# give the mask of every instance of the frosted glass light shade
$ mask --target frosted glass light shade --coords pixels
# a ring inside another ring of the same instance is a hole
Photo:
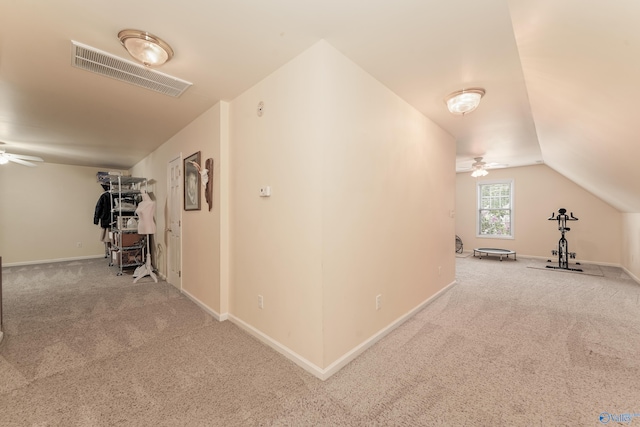
[[[174,53],[172,49],[168,44],[158,37],[146,32],[138,30],[123,30],[118,33],[118,37],[121,43],[133,58],[146,66],[151,67],[159,66],[167,62],[172,58]]]
[[[449,111],[453,114],[464,115],[476,109],[485,93],[485,89],[475,88],[465,89],[448,95],[445,100]]]
[[[482,177],[488,175],[488,171],[482,168],[480,168],[474,170],[471,175],[473,177]]]

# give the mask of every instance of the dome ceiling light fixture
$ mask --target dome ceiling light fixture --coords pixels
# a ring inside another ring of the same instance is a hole
[[[121,43],[124,47],[134,59],[148,67],[158,67],[169,61],[173,57],[174,53],[173,49],[164,41],[158,37],[145,31],[130,29],[126,29],[118,32],[118,37]]]
[[[484,89],[480,88],[468,88],[470,89],[465,89],[449,94],[445,99],[448,110],[453,114],[460,115],[464,115],[473,111],[477,108],[482,98],[486,93]]]

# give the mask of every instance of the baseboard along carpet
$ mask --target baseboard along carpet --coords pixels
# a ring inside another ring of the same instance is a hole
[[[326,381],[321,381],[227,321],[218,322],[166,282],[140,281],[134,285],[130,276],[118,276],[101,259],[3,269],[5,337],[0,346],[0,426],[98,426],[259,426],[494,426],[599,425],[601,417],[640,413],[640,285],[629,278],[557,273],[527,267],[529,262],[502,262],[470,257],[456,259],[457,284]]]

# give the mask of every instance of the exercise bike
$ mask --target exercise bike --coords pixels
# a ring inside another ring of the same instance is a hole
[[[554,216],[554,212],[547,220],[556,220],[558,223],[558,228],[561,233],[561,237],[558,243],[558,250],[552,250],[552,255],[558,255],[558,267],[547,265],[546,268],[561,269],[581,272],[584,270],[577,268],[569,268],[569,258],[575,259],[577,253],[573,252],[569,252],[568,246],[568,242],[565,237],[566,232],[570,231],[570,228],[566,226],[567,221],[576,221],[579,219],[575,217],[572,212],[568,216],[566,213],[566,209],[562,208],[558,210],[558,215]],[[551,260],[547,261],[551,263]]]

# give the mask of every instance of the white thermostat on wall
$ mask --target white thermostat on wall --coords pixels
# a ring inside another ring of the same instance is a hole
[[[264,186],[266,187],[261,187],[259,193],[261,198],[262,197],[270,197],[271,195],[271,190],[270,186]]]

